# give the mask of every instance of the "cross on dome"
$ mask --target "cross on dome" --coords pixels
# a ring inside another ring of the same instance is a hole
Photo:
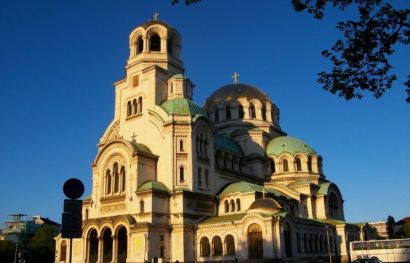
[[[155,12],[153,15],[154,21],[157,21],[158,19],[159,13]]]
[[[234,80],[234,84],[237,84],[238,83],[238,79],[239,75],[237,72],[234,72],[234,75],[232,77]]]

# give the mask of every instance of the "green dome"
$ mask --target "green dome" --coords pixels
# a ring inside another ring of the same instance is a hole
[[[169,115],[179,115],[188,116],[190,115],[194,117],[199,115],[206,116],[206,114],[202,108],[201,107],[190,100],[183,98],[174,98],[176,99],[168,100],[161,104],[161,108],[163,108],[168,114]]]
[[[268,144],[266,148],[266,152],[267,156],[278,156],[284,153],[287,153],[293,156],[294,155],[298,153],[303,153],[307,155],[310,154],[316,154],[315,150],[310,146],[301,140],[293,137],[285,136],[281,136],[279,137],[273,138]]]

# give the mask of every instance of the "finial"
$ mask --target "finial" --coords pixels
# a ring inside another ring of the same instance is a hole
[[[159,13],[155,12],[153,15],[154,21],[157,21],[158,19]]]
[[[134,142],[136,142],[135,138],[138,136],[133,132],[133,135],[131,136],[132,140],[132,142],[136,143]]]
[[[234,80],[234,84],[237,84],[239,75],[237,72],[234,72],[234,75],[232,77]]]

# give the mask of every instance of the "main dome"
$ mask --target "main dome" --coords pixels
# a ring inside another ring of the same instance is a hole
[[[281,136],[273,138],[266,147],[266,155],[269,156],[278,156],[284,153],[289,153],[290,155],[294,155],[297,153],[302,153],[307,155],[312,154],[316,154],[316,152],[312,147],[301,140],[293,137],[287,136]]]
[[[225,102],[229,100],[236,100],[242,98],[249,100],[256,99],[263,103],[263,102],[267,101],[271,102],[268,95],[258,88],[248,84],[236,83],[238,84],[231,84],[223,86],[211,94],[206,101],[205,106],[206,107],[212,104],[216,104]]]

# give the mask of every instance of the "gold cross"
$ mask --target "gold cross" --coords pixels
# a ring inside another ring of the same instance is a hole
[[[239,74],[236,73],[238,72],[234,72],[234,75],[232,77],[234,80],[234,84],[237,84],[238,80]]]
[[[153,16],[154,20],[157,21],[158,19],[159,13],[155,12]]]

